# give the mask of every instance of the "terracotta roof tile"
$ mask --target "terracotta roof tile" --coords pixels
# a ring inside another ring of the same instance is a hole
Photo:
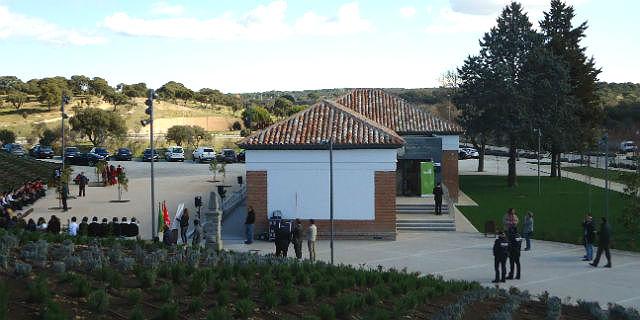
[[[394,95],[388,93],[381,89],[355,89],[347,94],[337,99],[336,102],[359,113],[372,120],[400,134],[459,134],[464,131],[459,125],[441,119],[417,107]]]
[[[270,126],[247,137],[237,144],[241,147],[247,149],[287,149],[326,148],[323,141],[333,138],[335,148],[398,148],[404,144],[404,140],[393,131],[375,122],[352,110],[334,102],[325,100]]]

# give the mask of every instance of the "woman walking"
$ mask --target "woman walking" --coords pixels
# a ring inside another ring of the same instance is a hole
[[[179,221],[180,225],[180,231],[182,242],[182,243],[186,245],[187,243],[187,232],[189,225],[189,215],[188,210],[189,209],[185,208],[182,215],[177,220]]]

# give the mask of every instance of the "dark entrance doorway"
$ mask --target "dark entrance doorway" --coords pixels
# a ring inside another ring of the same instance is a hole
[[[398,160],[397,167],[397,184],[396,188],[398,196],[420,196],[420,160]]]

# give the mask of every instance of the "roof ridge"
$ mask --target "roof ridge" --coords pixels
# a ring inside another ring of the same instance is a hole
[[[340,110],[347,113],[371,126],[375,127],[383,131],[388,134],[401,139],[404,140],[404,139],[391,129],[379,123],[372,120],[364,115],[341,104],[337,102],[332,101],[325,99],[322,100],[328,103],[335,108],[341,109]]]

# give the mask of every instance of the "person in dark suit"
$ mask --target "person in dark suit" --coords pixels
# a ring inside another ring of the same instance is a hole
[[[434,200],[435,204],[435,214],[438,215],[442,214],[442,210],[443,194],[444,194],[443,189],[440,182],[433,189]]]
[[[98,222],[98,218],[94,216],[92,219],[92,222],[89,224],[88,229],[88,236],[91,237],[98,237],[100,233],[100,225]]]
[[[296,257],[298,259],[302,259],[302,253],[303,231],[303,227],[300,219],[296,219],[293,228],[292,236],[292,240]]]
[[[78,232],[79,236],[88,236],[88,228],[89,226],[88,221],[88,217],[84,216],[79,226]]]
[[[595,239],[595,229],[591,214],[587,214],[584,221],[582,225],[583,229],[583,242],[585,247],[586,253],[584,257],[583,256],[583,261],[591,261],[593,258],[593,246]]]
[[[610,249],[611,235],[611,228],[606,218],[602,216],[602,221],[599,234],[599,241],[596,256],[594,260],[590,265],[594,267],[597,267],[603,251],[604,251],[607,260],[607,264],[603,267],[612,268],[611,261]]]
[[[514,270],[515,272],[515,279],[520,279],[521,275],[521,268],[520,259],[521,253],[522,239],[519,234],[516,232],[510,235],[509,244],[509,273],[506,279],[514,279]],[[515,270],[513,269],[515,265]]]
[[[47,224],[47,232],[56,234],[60,233],[61,228],[60,221],[55,215],[52,215],[48,223]]]
[[[113,216],[111,224],[110,222],[109,225],[109,232],[110,230],[109,236],[118,237],[122,236],[121,231],[121,225],[118,221],[118,218]]]
[[[493,248],[494,262],[495,277],[492,283],[505,282],[506,280],[506,262],[508,255],[508,250],[509,244],[506,238],[505,233],[501,231],[497,239],[495,240]]]
[[[276,252],[276,256],[281,257],[287,257],[288,248],[290,244],[291,238],[291,224],[288,222],[281,222],[280,225],[276,231],[275,240]]]
[[[107,218],[103,218],[102,221],[102,222],[99,226],[98,233],[98,237],[102,237],[103,238],[109,236],[110,232],[110,230]]]

